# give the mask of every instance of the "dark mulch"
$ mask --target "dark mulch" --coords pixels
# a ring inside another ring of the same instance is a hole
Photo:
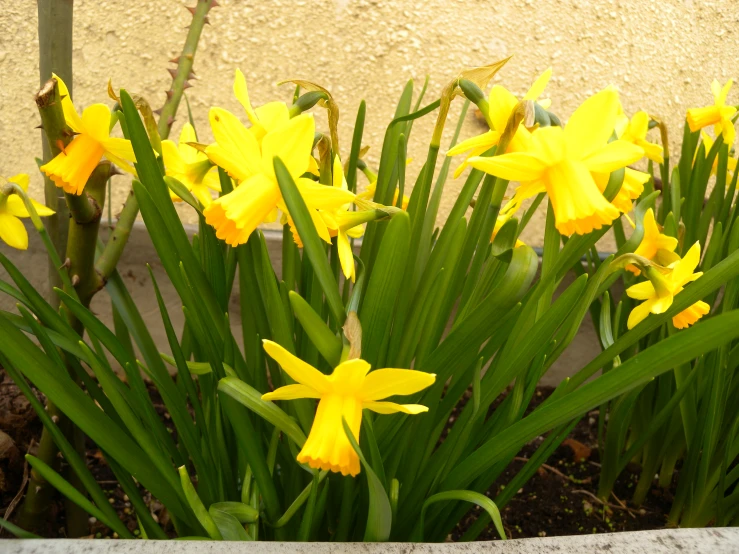
[[[673,491],[664,491],[655,484],[641,508],[627,504],[639,475],[626,471],[615,484],[615,495],[604,504],[596,498],[599,470],[596,442],[598,413],[593,411],[579,422],[568,440],[556,450],[547,462],[501,511],[508,538],[566,535],[654,529],[664,527]],[[33,453],[42,427],[30,405],[4,371],[0,370],[0,516],[4,516],[21,489],[27,468],[23,456],[27,452]],[[91,442],[87,451],[87,462],[93,474],[110,498],[119,515],[132,532],[138,527],[129,499],[119,487],[101,452]],[[543,437],[539,437],[523,448],[514,461],[487,493],[493,499],[533,453]],[[49,537],[65,537],[62,503],[58,501],[50,508],[56,519],[53,526],[45,530],[43,535]],[[142,489],[142,494],[155,518],[166,520],[168,516],[165,509]],[[450,538],[457,540],[476,519],[481,510],[475,508],[456,529]],[[116,536],[105,526],[91,518],[91,537],[112,537]],[[172,426],[157,390],[151,388],[155,407],[167,425]],[[491,540],[499,537],[491,524],[479,535],[478,540]],[[537,390],[531,409],[552,393],[548,387]],[[18,513],[19,504],[11,516],[11,522]],[[8,537],[8,532],[1,532],[0,537]]]

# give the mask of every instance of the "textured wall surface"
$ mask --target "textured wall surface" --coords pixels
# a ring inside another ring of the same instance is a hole
[[[679,0],[500,0],[496,1],[410,0],[219,0],[220,7],[213,9],[194,64],[198,79],[188,93],[202,140],[211,139],[207,123],[208,106],[218,105],[243,115],[231,91],[234,69],[240,67],[246,75],[255,105],[276,99],[288,100],[291,90],[275,83],[285,78],[302,77],[324,85],[334,94],[343,112],[340,127],[344,151],[349,147],[354,117],[361,98],[367,101],[368,111],[364,143],[372,147],[368,160],[376,162],[383,134],[403,85],[411,77],[419,86],[427,74],[431,77],[427,99],[434,100],[443,85],[463,67],[488,63],[510,55],[514,56],[495,80],[521,95],[540,72],[551,66],[555,74],[547,90],[555,110],[564,120],[586,96],[611,83],[619,86],[626,111],[644,108],[668,121],[673,143],[678,143],[686,108],[711,103],[709,82],[739,76],[736,60],[739,53],[739,0],[709,1]],[[74,99],[79,108],[95,102],[109,102],[105,89],[109,77],[116,86],[143,94],[158,108],[169,85],[168,61],[180,51],[190,17],[181,0],[140,0],[136,2],[75,0]],[[39,121],[32,98],[39,82],[36,2],[4,2],[0,15],[0,175],[30,172],[34,194],[42,196],[41,180],[33,158],[40,152]],[[434,118],[428,117],[414,125],[409,154],[417,160],[409,168],[409,177],[414,178],[423,161]],[[439,217],[448,212],[463,181],[449,181]],[[128,188],[127,177],[118,177],[114,186],[114,211],[119,208]],[[539,244],[542,218],[535,218],[523,238]],[[463,138],[484,131],[470,112],[463,130]],[[457,100],[450,116],[455,119],[462,102]],[[182,115],[174,125],[175,138],[183,121]],[[193,222],[193,214],[183,210],[183,218]]]

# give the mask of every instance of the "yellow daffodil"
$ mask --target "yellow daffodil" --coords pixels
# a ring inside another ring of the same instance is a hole
[[[258,225],[264,221],[275,220],[277,208],[287,212],[274,171],[273,161],[276,156],[282,160],[303,196],[319,235],[327,242],[331,241],[327,227],[317,212],[318,208],[334,209],[353,200],[354,195],[348,191],[344,191],[318,184],[310,179],[301,177],[309,167],[315,127],[313,117],[309,114],[301,114],[270,130],[258,141],[252,130],[243,126],[236,116],[221,108],[211,108],[210,120],[216,143],[208,146],[205,152],[211,161],[220,166],[240,183],[233,191],[215,200],[204,210],[206,222],[216,228],[216,236],[233,246],[245,243]]]
[[[634,299],[644,301],[633,309],[628,319],[627,326],[630,330],[646,318],[650,313],[659,314],[663,313],[672,305],[674,296],[681,292],[686,284],[699,278],[703,272],[693,273],[700,260],[700,244],[696,242],[682,259],[678,260],[671,266],[668,274],[663,275],[655,267],[648,267],[645,271],[646,275],[649,280],[635,285],[626,290],[627,295]],[[710,310],[710,306],[703,301],[699,301],[673,317],[673,324],[680,329],[688,327],[697,321]]]
[[[130,141],[119,138],[110,137],[110,126],[111,112],[105,104],[93,104],[84,109],[81,118],[76,111],[65,84],[59,76],[53,75],[57,79],[65,121],[75,134],[74,139],[54,158],[40,168],[57,186],[63,189],[66,193],[80,195],[93,171],[104,156],[113,163],[131,173],[135,172],[129,163],[136,161]]]
[[[264,339],[264,349],[296,383],[284,386],[262,396],[263,400],[291,400],[305,398],[319,399],[316,415],[308,437],[297,457],[298,462],[307,464],[314,469],[321,469],[354,476],[360,472],[360,462],[343,429],[342,418],[345,419],[355,438],[359,441],[363,408],[382,414],[400,413],[417,414],[428,411],[427,407],[415,404],[399,404],[382,400],[395,395],[410,395],[428,387],[435,382],[435,375],[419,371],[400,369],[380,369],[370,372],[370,366],[366,361],[359,359],[348,360],[338,365],[331,375],[326,375],[293,355],[276,343]]]
[[[470,158],[478,156],[497,144],[518,101],[515,95],[500,85],[496,85],[491,88],[488,101],[489,107],[488,120],[492,127],[490,131],[463,141],[455,146],[447,152],[447,156],[455,156],[467,152],[466,158],[454,173],[454,178],[458,177],[469,164]],[[522,99],[536,101],[543,92],[551,77],[552,70],[549,68],[539,76]],[[518,130],[509,144],[507,152],[514,152],[523,149],[522,141],[527,141],[528,130],[520,124]],[[541,101],[540,104],[546,108],[550,105],[550,101]]]
[[[663,152],[663,146],[650,142],[645,138],[649,129],[649,115],[643,111],[639,111],[635,113],[622,133],[617,133],[618,137],[622,140],[633,143],[643,149],[646,157],[656,163],[660,164],[664,163]]]
[[[28,192],[29,178],[28,174],[19,174],[6,179],[0,177],[0,239],[12,247],[21,250],[26,250],[28,246],[28,235],[25,227],[19,218],[26,218],[30,217],[22,198],[15,194],[4,194],[2,190],[7,181],[17,184],[24,192]],[[39,216],[45,216],[54,215],[54,211],[31,199],[30,200]]]
[[[166,174],[179,180],[200,202],[205,207],[209,206],[212,201],[211,190],[220,192],[221,188],[217,170],[205,154],[199,151],[188,143],[196,142],[196,136],[194,128],[190,123],[186,123],[182,130],[177,144],[170,140],[162,141],[162,151]],[[177,195],[170,191],[170,195],[173,201],[182,201]]]
[[[674,251],[678,244],[678,239],[663,234],[661,228],[656,221],[653,209],[649,208],[645,214],[643,221],[644,233],[641,241],[634,254],[655,262],[662,266],[669,266],[680,259]],[[636,275],[641,274],[639,269],[635,264],[630,264],[625,268]]]
[[[726,105],[726,99],[733,82],[730,78],[722,88],[716,79],[711,83],[711,88],[714,98],[714,105],[700,108],[692,108],[687,111],[687,121],[690,129],[693,133],[710,125],[714,125],[714,132],[716,136],[723,135],[724,143],[732,147],[735,137],[735,129],[731,120],[737,110],[734,106]]]
[[[730,176],[737,170],[737,159],[729,156],[727,162],[727,173],[726,186],[729,186],[731,180]],[[701,135],[706,154],[710,151],[715,141],[706,133],[702,130]],[[718,170],[718,155],[714,159],[711,171],[711,175],[716,175]],[[697,159],[698,150],[696,149],[693,160]]]
[[[618,140],[607,142],[613,132],[619,104],[617,91],[610,87],[587,99],[573,114],[565,127],[546,127],[535,129],[525,151],[507,153],[499,156],[470,158],[469,163],[474,167],[503,179],[520,181],[521,185],[516,192],[516,199],[521,200],[546,191],[553,206],[557,228],[562,235],[585,234],[609,224],[619,216],[619,210],[605,199],[592,174],[597,173],[609,173],[623,167],[643,157],[643,149],[626,141]]]

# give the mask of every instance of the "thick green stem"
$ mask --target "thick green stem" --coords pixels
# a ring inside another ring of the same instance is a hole
[[[189,80],[194,77],[192,70],[194,58],[201,33],[205,24],[209,22],[207,15],[214,4],[214,0],[198,0],[195,8],[189,8],[193,15],[184,47],[181,55],[173,61],[178,64],[176,70],[170,70],[173,76],[172,86],[167,92],[167,98],[164,105],[161,109],[158,130],[162,139],[167,139],[182,97],[184,90],[190,86]]]
[[[104,285],[103,280],[96,270],[94,261],[100,223],[103,211],[107,181],[110,177],[113,165],[107,161],[103,161],[97,167],[89,178],[85,187],[87,194],[86,203],[78,201],[81,197],[67,196],[71,212],[76,216],[69,219],[69,227],[67,253],[68,270],[71,277],[71,284],[75,289],[82,305],[88,306],[93,297]],[[82,334],[82,325],[71,314],[67,313],[70,324],[78,333]]]
[[[40,87],[52,77],[52,73],[59,75],[66,83],[71,94],[72,88],[72,46],[73,0],[37,0],[38,18]],[[46,218],[45,222],[48,233],[59,256],[63,256],[66,247],[67,215],[62,193],[49,178],[45,176],[44,183],[45,199],[46,205],[55,211],[55,215]],[[49,284],[48,299],[53,306],[59,303],[54,291],[54,287],[62,287],[56,268],[49,262]],[[42,114],[42,158],[45,164],[54,156],[45,132],[47,126]]]

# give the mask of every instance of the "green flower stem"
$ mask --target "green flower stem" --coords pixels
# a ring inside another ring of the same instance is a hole
[[[37,0],[38,16],[39,54],[40,84],[42,88],[55,72],[66,82],[71,94],[72,88],[72,42],[73,4],[72,0]],[[59,258],[64,255],[66,245],[67,220],[66,205],[62,200],[63,194],[50,178],[44,177],[45,204],[57,213],[45,219],[46,226]],[[53,306],[59,304],[54,290],[55,286],[61,288],[62,284],[58,277],[57,268],[49,262],[49,287],[47,298]],[[42,118],[42,158],[45,163],[51,160],[54,155],[46,135],[46,129],[55,127],[44,120],[44,114],[39,105]],[[64,127],[63,117],[60,123]]]
[[[103,161],[95,168],[86,185],[87,198],[79,202],[80,197],[67,196],[71,213],[75,215],[84,216],[79,218],[75,217],[70,218],[69,223],[67,254],[67,264],[72,286],[75,290],[82,304],[88,307],[94,295],[103,287],[104,283],[100,275],[96,272],[94,262],[100,224],[103,211],[107,181],[111,177],[112,165],[109,161]],[[78,333],[82,334],[82,325],[72,314],[66,311],[69,322]],[[66,293],[73,293],[65,288]],[[82,208],[79,213],[74,210]]]

